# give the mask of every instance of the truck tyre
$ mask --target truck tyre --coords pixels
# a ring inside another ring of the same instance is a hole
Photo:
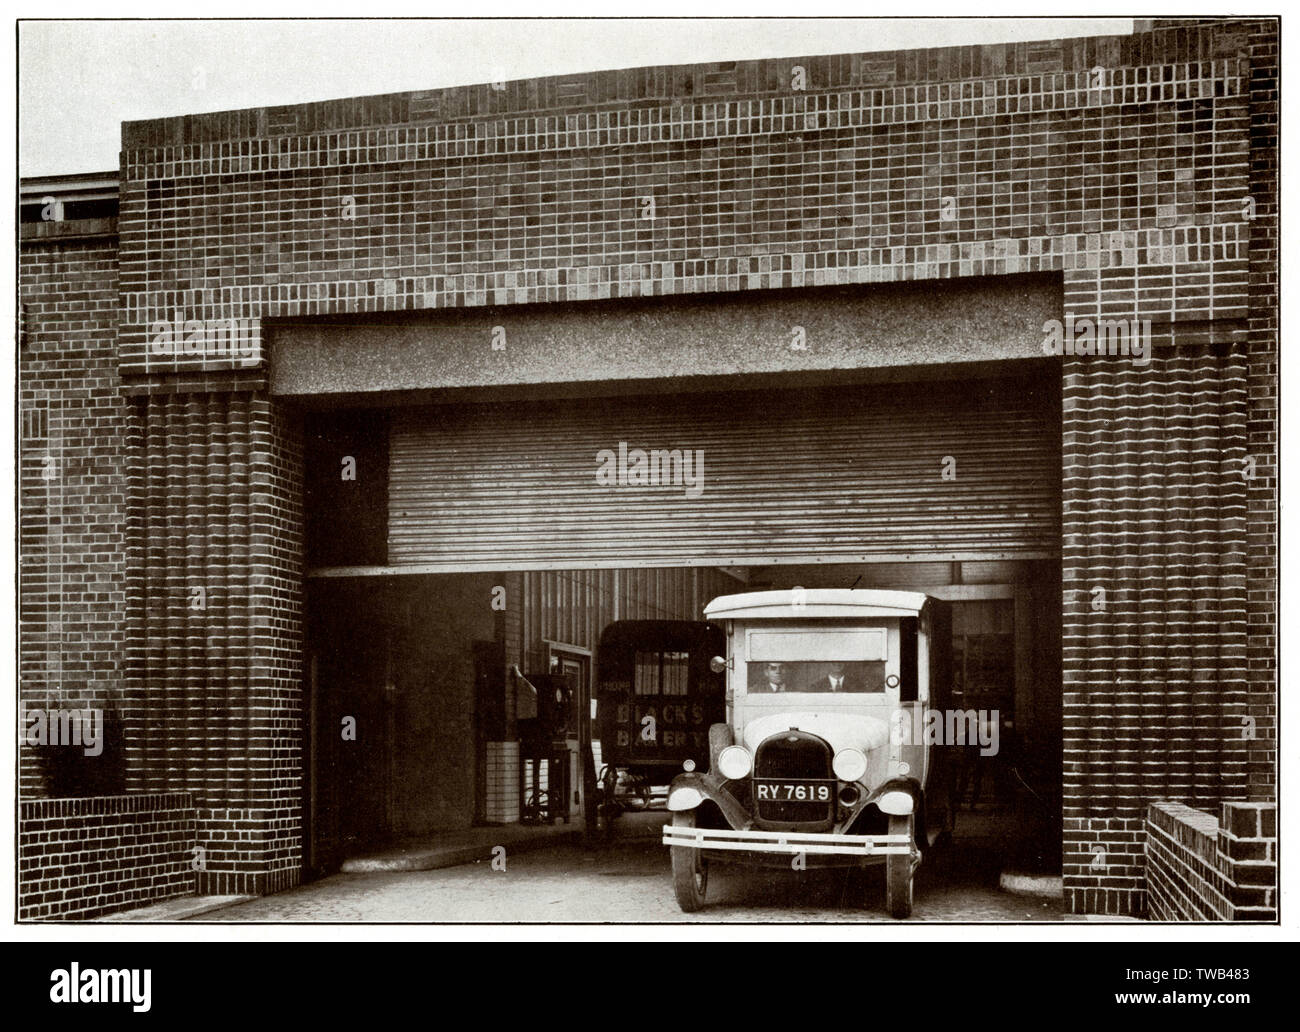
[[[889,853],[886,858],[886,907],[890,916],[897,919],[911,917],[913,903],[914,815],[890,815],[887,833],[891,836],[906,836],[910,848],[906,854]]]
[[[700,849],[672,845],[670,849],[675,894],[680,908],[685,913],[695,913],[703,907],[707,888],[708,867]],[[696,824],[694,811],[680,811],[673,814],[672,822],[674,827],[694,828]]]
[[[717,762],[720,751],[734,744],[734,733],[729,723],[716,723],[710,726],[708,737],[709,741],[710,764],[709,769],[710,773],[718,774]]]

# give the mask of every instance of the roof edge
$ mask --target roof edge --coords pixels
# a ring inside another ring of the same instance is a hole
[[[706,605],[704,612],[707,619],[788,619],[803,616],[822,618],[833,616],[870,616],[919,614],[930,599],[928,595],[918,592],[876,589],[795,589],[743,593],[715,598]]]
[[[1198,60],[1240,52],[1244,42],[1226,38],[1234,29],[1259,19],[1231,16],[1193,18],[1170,26],[1152,18],[1139,23],[1140,30],[1129,33],[897,49],[603,69],[503,81],[124,121],[121,128],[123,153],[211,143],[538,116],[685,103],[735,102],[769,94],[789,95],[791,68],[801,66],[809,93],[927,85],[971,79],[1028,76],[1089,69],[1098,64],[1112,66]]]

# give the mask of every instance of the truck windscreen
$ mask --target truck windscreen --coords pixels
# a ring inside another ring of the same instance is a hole
[[[773,660],[748,663],[748,693],[755,694],[787,692],[806,693],[879,693],[885,691],[886,665],[884,661],[823,662]]]
[[[746,635],[747,691],[754,694],[786,692],[817,693],[853,692],[858,693],[885,692],[888,635],[884,627],[787,627],[750,629]]]

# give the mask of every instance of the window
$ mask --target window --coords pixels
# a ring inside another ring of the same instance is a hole
[[[783,693],[881,693],[885,691],[887,638],[884,628],[784,631],[751,631],[748,637],[747,672],[747,691],[752,694]]]
[[[637,651],[636,656],[634,695],[649,695],[684,696],[688,694],[689,653],[683,652],[647,652]]]

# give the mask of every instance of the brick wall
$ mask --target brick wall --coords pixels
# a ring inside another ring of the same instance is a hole
[[[1276,250],[1255,248],[1259,236],[1275,238],[1275,179],[1256,174],[1276,159],[1258,108],[1270,80],[1251,62],[1250,148],[1234,137],[1227,160],[1235,176],[1248,160],[1254,209],[1242,208],[1252,245],[1231,257],[1232,302],[1205,312],[1176,310],[1168,323],[1152,308],[1157,358],[1144,370],[1067,358],[1063,386],[1063,525],[1065,761],[1064,866],[1067,903],[1074,912],[1141,914],[1147,905],[1142,878],[1146,802],[1164,798],[1212,810],[1221,800],[1269,797],[1275,776],[1275,516]],[[1173,290],[1179,308],[1186,291],[1161,255],[1150,253],[1134,265],[1138,287],[1134,307],[1142,310],[1158,292],[1142,282]],[[1224,267],[1217,245],[1198,254],[1184,273],[1202,282],[1217,279]],[[1067,278],[1067,310],[1112,306],[1102,282],[1096,304],[1072,296]],[[1268,51],[1269,26],[1248,26],[1250,52]],[[1241,272],[1248,271],[1248,309],[1240,309]],[[1227,124],[1235,126],[1245,113],[1238,109]]]
[[[125,406],[118,395],[117,346],[118,267],[116,238],[103,236],[86,239],[25,239],[19,255],[21,342],[18,352],[19,400],[22,434],[19,460],[20,634],[20,698],[23,708],[100,708],[108,719],[121,720],[123,708],[120,674],[124,596],[125,479],[122,434]],[[22,747],[19,756],[19,791],[22,799],[40,798],[53,790],[82,794],[75,784],[57,789],[50,783],[51,747]],[[120,746],[114,745],[94,760],[97,767],[121,766]]]
[[[150,323],[178,309],[193,317],[266,318],[1047,271],[1061,272],[1067,316],[1151,319],[1160,357],[1143,369],[1105,356],[1064,361],[1063,531],[1066,891],[1072,909],[1141,912],[1144,806],[1154,796],[1204,804],[1266,791],[1271,759],[1270,580],[1246,592],[1246,541],[1263,546],[1253,564],[1269,563],[1272,466],[1246,490],[1246,453],[1271,448],[1270,281],[1275,39],[1271,22],[1159,23],[1130,37],[650,69],[129,124],[124,129],[122,371],[157,382],[176,370],[223,368],[220,356],[160,355],[148,347]],[[1252,175],[1262,168],[1264,193],[1247,218]],[[1094,588],[1108,592],[1108,608],[1092,609]]]
[[[1247,457],[1252,466],[1247,484],[1248,586],[1248,650],[1251,732],[1250,797],[1258,800],[1276,799],[1278,726],[1276,685],[1278,568],[1277,508],[1278,313],[1278,172],[1279,39],[1276,21],[1254,23],[1250,36],[1250,135],[1251,197],[1254,217],[1251,224],[1249,336],[1247,345],[1249,406]]]
[[[20,803],[18,849],[18,920],[83,919],[194,892],[195,886],[195,815],[190,796],[181,792],[26,801]]]
[[[127,124],[124,128],[121,230],[124,250],[122,362],[129,374],[229,367],[220,355],[157,353],[149,344],[153,324],[180,311],[188,318],[251,319],[258,342],[263,318],[1059,270],[1095,300],[1104,292],[1128,312],[1140,287],[1153,291],[1142,307],[1183,313],[1244,312],[1247,278],[1244,267],[1249,45],[1244,29],[1203,27],[1104,39],[630,71],[521,84],[503,99],[490,86]],[[1196,250],[1218,244],[1216,276],[1206,276]],[[1150,279],[1137,275],[1139,248],[1159,251]]]
[[[1221,804],[1218,816],[1177,803],[1157,803],[1150,806],[1146,824],[1145,865],[1149,917],[1167,921],[1275,921],[1277,917],[1277,811],[1275,803],[1233,802]]]

